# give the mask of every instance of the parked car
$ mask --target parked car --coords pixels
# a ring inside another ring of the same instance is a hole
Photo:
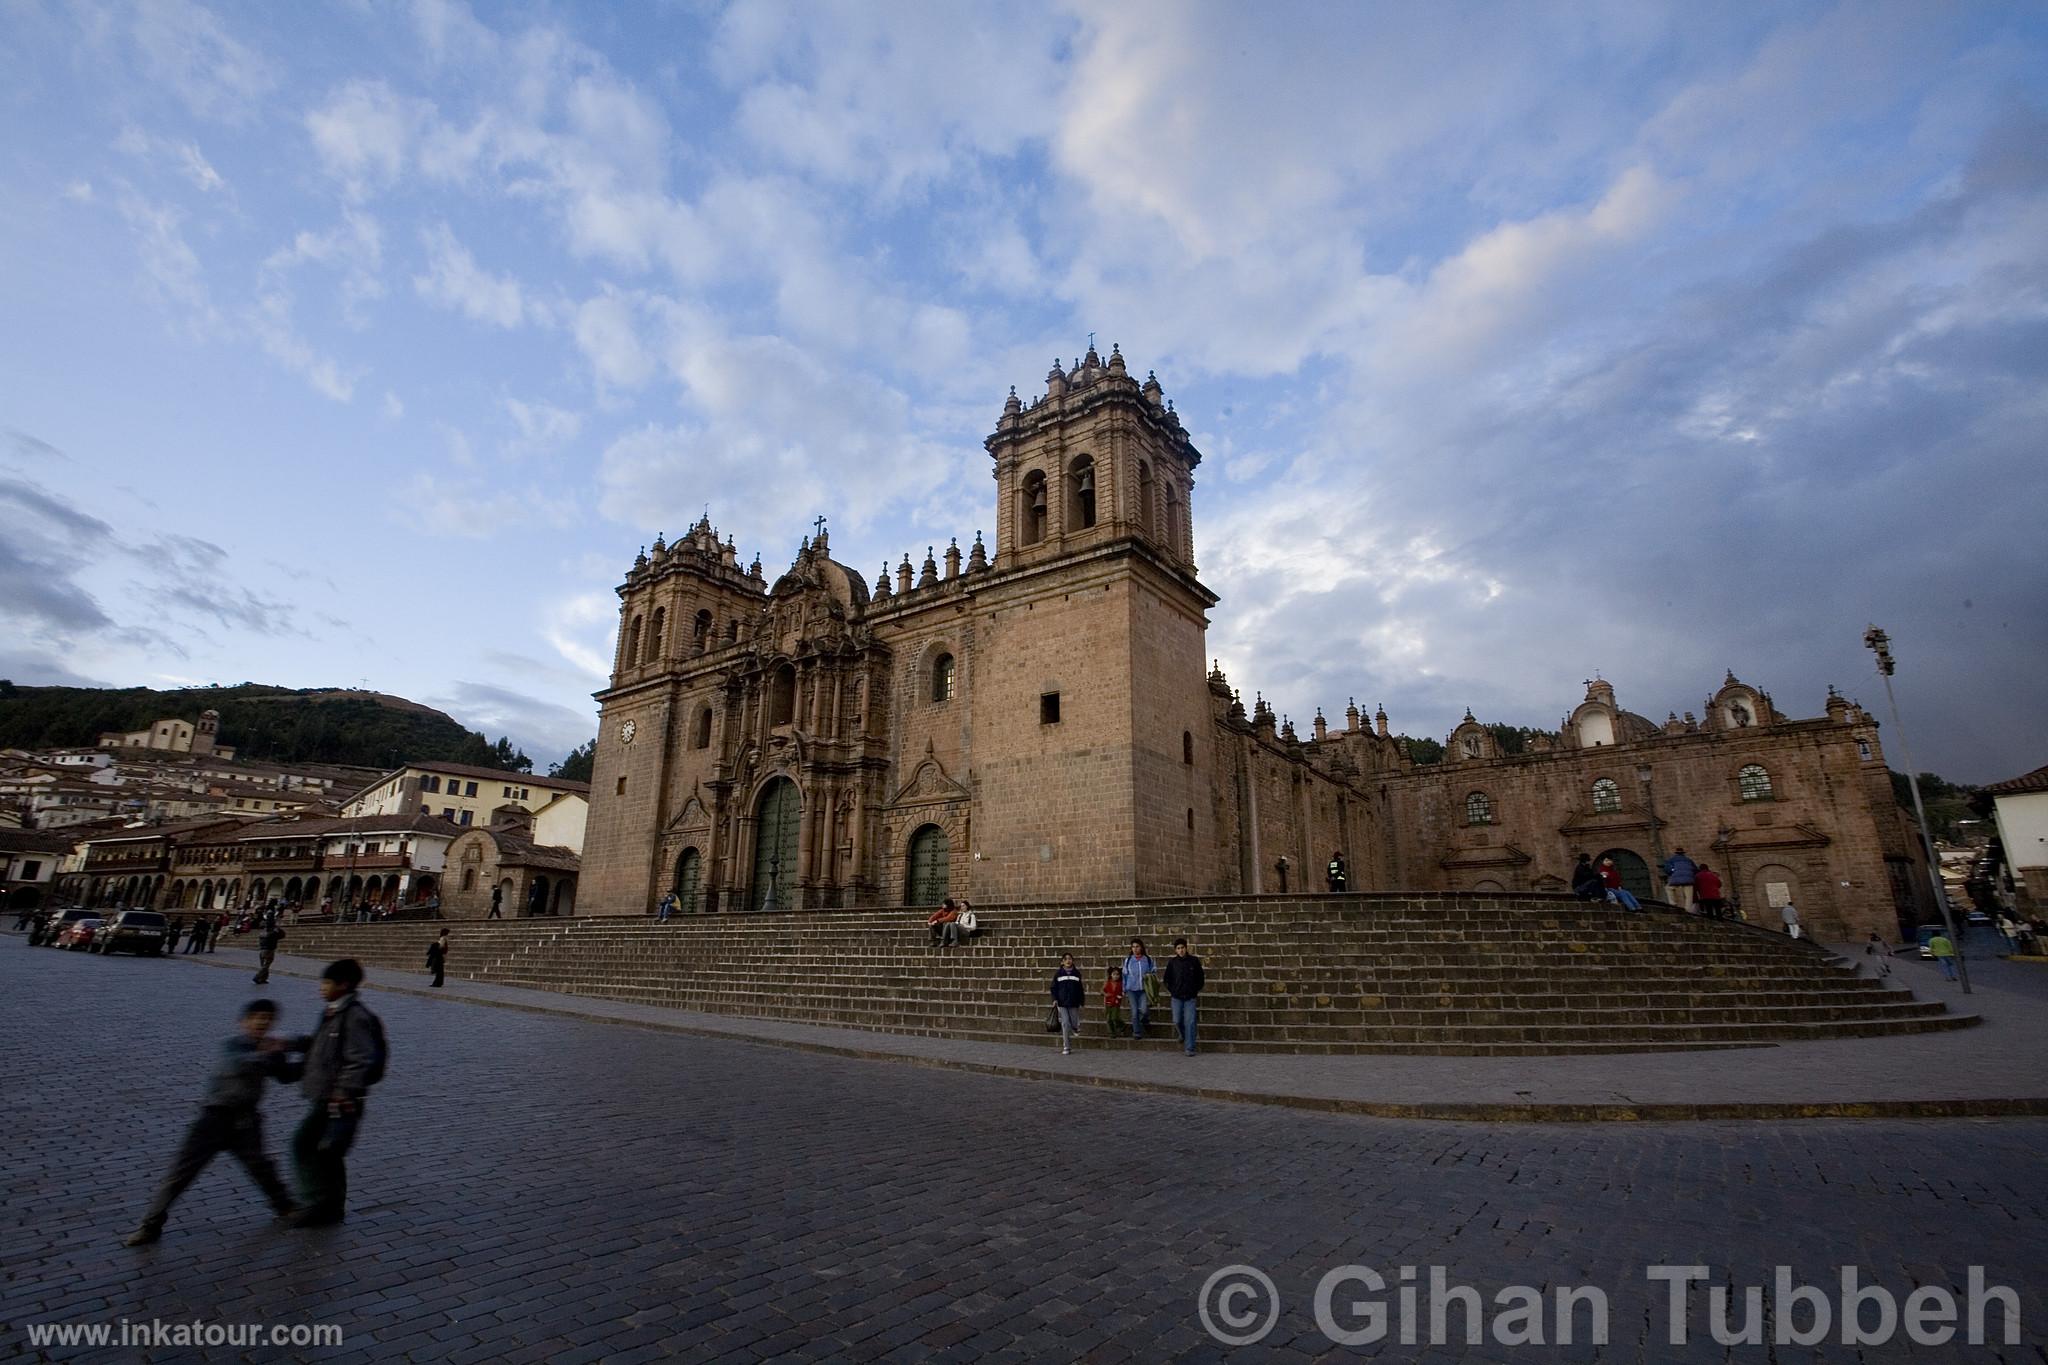
[[[59,937],[70,925],[81,920],[99,918],[99,912],[91,909],[73,907],[61,911],[48,922],[42,942],[42,946],[59,947]]]
[[[90,950],[96,934],[104,926],[104,920],[94,917],[69,920],[57,935],[54,946],[73,951]]]
[[[121,951],[158,956],[163,955],[167,928],[167,918],[158,912],[144,910],[126,910],[117,914],[102,927],[93,940],[92,951],[107,955]]]

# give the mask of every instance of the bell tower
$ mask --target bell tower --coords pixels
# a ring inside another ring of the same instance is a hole
[[[1021,567],[1123,539],[1136,539],[1191,576],[1195,571],[1189,511],[1194,469],[1202,459],[1152,374],[1141,384],[1130,376],[1117,346],[1105,363],[1092,346],[1068,371],[1055,361],[1047,376],[1047,392],[1026,406],[1013,389],[986,447],[993,459],[997,493],[997,567]]]

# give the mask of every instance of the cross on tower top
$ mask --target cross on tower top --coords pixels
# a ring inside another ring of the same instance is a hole
[[[819,535],[823,534],[826,525],[827,519],[824,515],[819,515],[814,522],[814,529]]]

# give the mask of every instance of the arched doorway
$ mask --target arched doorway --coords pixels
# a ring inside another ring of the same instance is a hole
[[[906,905],[937,905],[949,895],[949,841],[944,830],[936,825],[924,825],[913,834],[908,851],[905,899]]]
[[[1751,874],[1746,903],[1749,918],[1768,927],[1777,927],[1783,922],[1778,912],[1786,904],[1798,905],[1799,881],[1796,873],[1790,868],[1778,863],[1769,863],[1758,868]]]
[[[792,905],[791,887],[796,875],[801,799],[794,781],[780,776],[770,781],[762,792],[757,809],[755,852],[752,884],[748,904],[751,909],[784,909]]]
[[[550,887],[548,879],[543,875],[535,874],[528,892],[526,913],[530,916],[545,915],[549,909],[548,899]]]
[[[699,907],[699,896],[702,872],[702,860],[699,851],[694,848],[686,848],[678,858],[673,886],[680,913],[696,913]]]
[[[1625,848],[1612,848],[1604,851],[1595,857],[1596,866],[1604,859],[1612,858],[1621,876],[1623,886],[1640,901],[1659,900],[1647,863],[1639,855]]]
[[[558,916],[567,916],[573,914],[575,887],[574,879],[566,877],[557,878],[555,886],[554,903],[551,913]]]

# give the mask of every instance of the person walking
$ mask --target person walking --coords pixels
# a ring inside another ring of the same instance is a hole
[[[1329,891],[1334,894],[1345,892],[1348,886],[1348,867],[1340,850],[1333,852],[1327,867],[1327,874]]]
[[[210,927],[205,951],[212,953],[216,952],[220,937],[229,929],[230,913],[224,910]]]
[[[433,977],[430,986],[438,988],[443,986],[449,935],[449,931],[443,928],[435,941],[429,945],[426,955],[426,967]]]
[[[273,918],[258,937],[259,959],[259,971],[253,979],[258,984],[267,983],[277,950],[285,932]]]
[[[1723,882],[1721,876],[1701,861],[1696,867],[1694,888],[1701,913],[1712,918],[1724,918],[1726,914],[1726,904],[1723,895]]]
[[[1114,965],[1106,968],[1106,975],[1102,991],[1108,1034],[1113,1038],[1124,1036],[1128,1031],[1124,1016],[1124,997],[1120,969]]]
[[[1795,905],[1789,900],[1779,908],[1786,934],[1793,939],[1801,938],[1803,931],[1801,922]]]
[[[1050,984],[1050,993],[1059,1018],[1062,1055],[1069,1055],[1080,1026],[1080,1014],[1085,988],[1082,977],[1075,965],[1074,955],[1064,954]]]
[[[1147,1001],[1147,978],[1156,972],[1155,963],[1148,957],[1143,939],[1134,938],[1122,968],[1122,988],[1130,1009],[1131,1035],[1134,1041],[1143,1039],[1148,1016]]]
[[[490,903],[490,909],[486,919],[502,919],[503,884],[493,888]]]
[[[281,1040],[269,1035],[279,1010],[273,1001],[258,998],[244,1007],[236,1032],[223,1043],[201,1105],[149,1207],[137,1228],[124,1239],[125,1246],[138,1247],[158,1241],[172,1205],[218,1153],[228,1152],[243,1166],[280,1217],[290,1217],[296,1207],[263,1146],[260,1106],[265,1079],[292,1080],[296,1072]]]
[[[185,929],[185,922],[182,916],[171,920],[167,928],[165,944],[166,955],[174,955],[178,952],[180,939]]]
[[[1956,947],[1943,930],[1933,935],[1928,944],[1929,949],[1946,979],[1953,981],[1958,979],[1956,964]]]
[[[1873,969],[1874,975],[1880,979],[1888,978],[1891,974],[1890,957],[1890,948],[1876,931],[1870,931],[1864,952]]]
[[[1672,904],[1689,913],[1694,910],[1696,881],[1698,866],[1680,847],[1662,865],[1661,870],[1666,880],[1668,894]]]
[[[206,942],[210,919],[205,916],[198,916],[192,922],[186,942],[185,953],[190,955],[203,951]]]
[[[1163,972],[1163,979],[1170,997],[1173,1024],[1187,1057],[1196,1054],[1198,997],[1205,983],[1205,973],[1200,958],[1191,952],[1185,937],[1175,939],[1173,952]]]
[[[300,1089],[310,1106],[292,1138],[292,1154],[303,1206],[291,1218],[295,1226],[319,1226],[341,1221],[345,1214],[347,1183],[345,1158],[361,1127],[367,1090],[382,1078],[388,1055],[382,1023],[358,998],[364,971],[353,958],[330,963],[318,984],[326,1009],[315,1033],[292,1044],[305,1055]]]

